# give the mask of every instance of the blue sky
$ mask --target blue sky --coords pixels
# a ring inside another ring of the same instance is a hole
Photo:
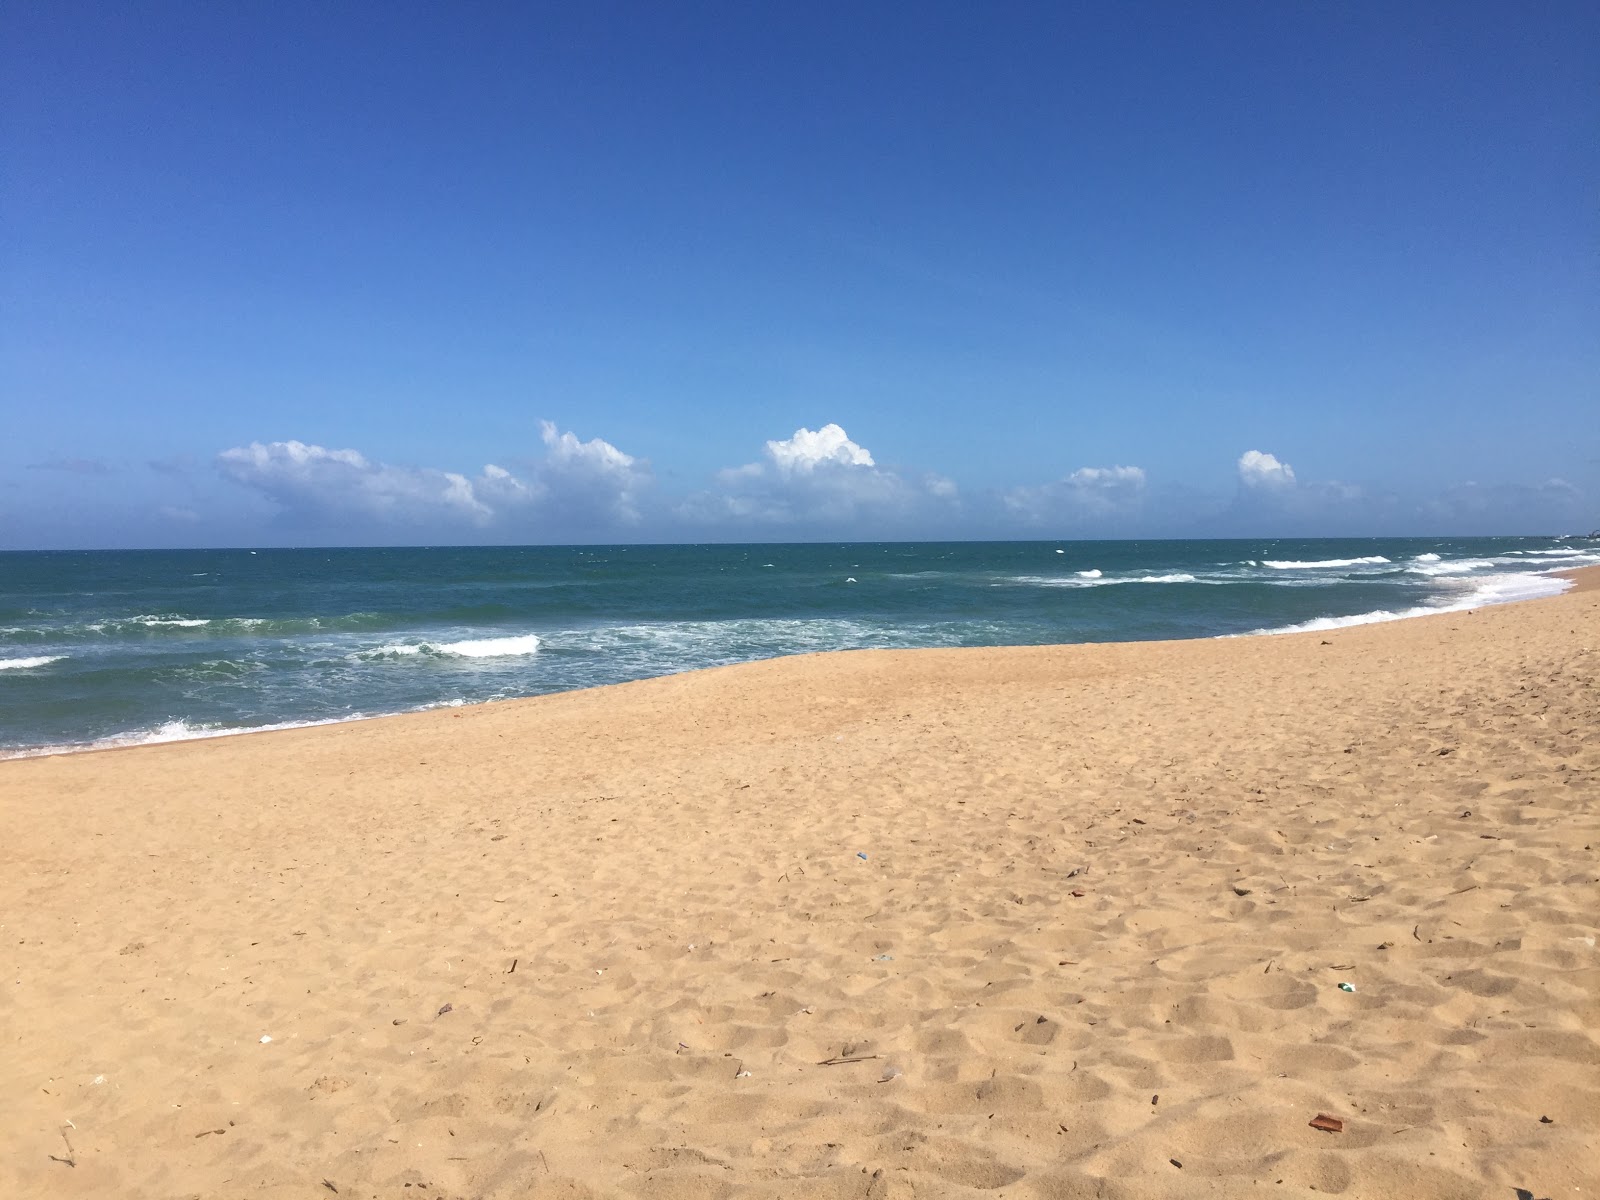
[[[373,543],[1551,532],[1600,526],[1600,302],[1595,201],[1600,192],[1600,12],[1591,4],[815,4],[58,4],[11,7],[1,83],[0,548]]]

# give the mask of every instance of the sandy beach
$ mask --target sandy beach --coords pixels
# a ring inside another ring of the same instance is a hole
[[[1266,638],[988,650],[863,651],[777,660],[542,698],[299,730],[1,763],[0,1195],[34,1197],[1190,1197],[1573,1197],[1600,1189],[1600,595],[1593,569],[1562,597],[1378,625]]]

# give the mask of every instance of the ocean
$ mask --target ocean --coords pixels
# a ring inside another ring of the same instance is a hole
[[[129,745],[335,721],[568,690],[774,656],[848,648],[1023,645],[1229,636],[1332,628],[1558,593],[1565,584],[1550,571],[1600,563],[1600,542],[1548,538],[916,543],[48,552],[0,553],[0,756]]]

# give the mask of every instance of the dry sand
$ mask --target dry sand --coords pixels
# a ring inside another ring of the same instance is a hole
[[[1600,1188],[1600,689],[1600,591],[1378,626],[1273,638],[1011,650],[860,652],[767,662],[540,699],[257,736],[1,763],[0,1195],[8,1197],[1149,1196],[1571,1197]],[[1309,1127],[1320,1112],[1344,1122],[1338,1134]]]

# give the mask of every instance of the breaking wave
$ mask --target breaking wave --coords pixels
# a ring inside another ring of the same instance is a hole
[[[1260,565],[1276,570],[1299,570],[1340,568],[1361,565],[1377,565],[1392,562],[1388,557],[1378,555],[1351,558],[1304,561],[1283,560],[1285,561],[1263,560]]]
[[[215,738],[234,735],[313,727],[364,719],[367,714],[352,714],[344,717],[315,720],[292,721],[243,727],[235,727],[191,722],[181,719],[165,721],[155,726],[85,742],[28,747],[14,750],[0,750],[0,760],[34,757],[57,754],[133,747],[171,742]]]
[[[24,670],[37,668],[65,659],[65,655],[46,655],[9,659],[0,659],[0,670]]]
[[[440,643],[423,642],[390,644],[373,650],[359,652],[354,656],[361,659],[402,658],[420,656],[446,658],[483,658],[517,656],[532,654],[539,650],[542,640],[536,635],[527,635],[481,639],[471,639]]]
[[[1070,588],[1082,588],[1128,584],[1170,584],[1195,583],[1222,584],[1230,581],[1221,579],[1200,579],[1189,573],[1172,573],[1155,575],[1129,576],[1106,578],[1100,570],[1088,572],[1078,572],[1075,578],[1048,576],[1014,576],[1007,582],[1036,586]]]
[[[1457,598],[1443,603],[1417,606],[1400,610],[1380,610],[1340,617],[1322,617],[1284,626],[1254,630],[1247,636],[1326,631],[1354,626],[1463,611],[1491,605],[1558,595],[1572,586],[1570,582],[1553,576],[1509,574],[1486,576],[1473,581],[1475,587]]]

